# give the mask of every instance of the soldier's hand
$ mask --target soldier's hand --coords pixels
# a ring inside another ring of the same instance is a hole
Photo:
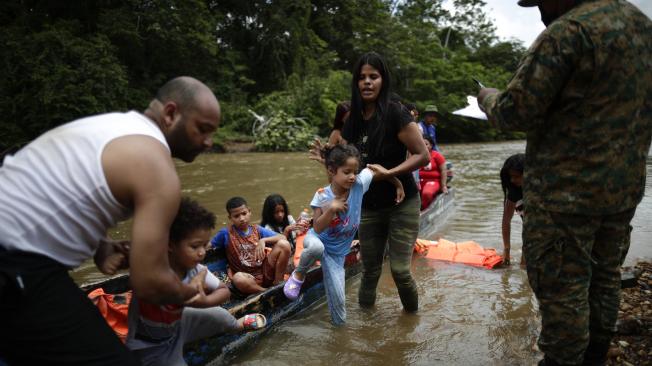
[[[491,94],[498,93],[499,91],[498,89],[492,88],[481,88],[477,96],[477,102],[480,109],[484,112],[485,110],[483,106],[483,103],[487,96]]]

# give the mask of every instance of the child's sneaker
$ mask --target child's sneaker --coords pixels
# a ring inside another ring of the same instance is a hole
[[[294,300],[298,298],[302,285],[304,281],[300,281],[296,279],[293,271],[289,278],[286,282],[283,290],[286,297],[291,300]]]

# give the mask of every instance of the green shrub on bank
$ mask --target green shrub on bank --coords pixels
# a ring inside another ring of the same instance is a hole
[[[268,119],[261,123],[255,130],[254,137],[257,150],[269,152],[282,151],[305,151],[314,138],[317,130],[303,119],[293,117],[282,111],[278,111]]]
[[[255,120],[253,116],[250,112],[250,107],[244,98],[240,102],[220,100],[221,114],[222,112],[220,126],[218,130],[227,129],[236,134],[252,136],[252,127]]]
[[[84,116],[126,109],[132,93],[128,85],[126,69],[115,56],[115,48],[104,34],[81,35],[76,21],[60,21],[27,33],[22,33],[20,27],[9,27],[0,32],[0,39],[4,52],[0,52],[0,123],[0,148],[23,145],[49,129]]]
[[[213,151],[220,152],[225,152],[224,145],[228,142],[253,142],[253,136],[236,131],[230,126],[220,127],[213,136]]]
[[[47,130],[75,119],[94,114],[132,109],[143,110],[158,88],[173,76],[190,75],[206,83],[216,94],[222,104],[222,123],[215,141],[243,141],[243,136],[251,136],[255,120],[249,110],[271,117],[281,110],[289,116],[303,118],[323,136],[329,134],[337,102],[350,99],[351,69],[361,54],[373,50],[385,56],[392,73],[393,91],[421,109],[435,103],[443,113],[465,106],[467,95],[475,95],[477,88],[471,77],[476,77],[489,86],[503,88],[517,67],[524,48],[516,41],[500,42],[484,10],[486,0],[453,0],[454,11],[443,7],[444,0],[390,2],[386,0],[329,2],[304,0],[290,1],[206,1],[127,0],[73,2],[51,1],[8,1],[0,14],[0,43],[4,46],[0,57],[0,151],[20,147]],[[503,134],[470,124],[458,124],[449,129],[442,123],[441,140],[473,141],[502,138]],[[288,144],[272,144],[274,150]]]
[[[316,127],[320,134],[328,134],[331,128],[336,107],[339,102],[350,98],[350,90],[351,74],[347,71],[330,71],[324,76],[309,76],[302,79],[296,74],[289,77],[289,81],[286,89],[273,92],[265,96],[257,102],[253,110],[263,115],[274,115],[281,111],[289,115],[309,121],[312,126]]]

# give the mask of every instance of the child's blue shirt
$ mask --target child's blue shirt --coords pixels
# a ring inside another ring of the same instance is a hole
[[[318,236],[324,245],[324,250],[333,255],[344,256],[350,251],[350,245],[354,238],[359,226],[361,215],[361,206],[364,193],[368,190],[374,174],[368,168],[364,168],[356,177],[356,181],[352,187],[347,200],[348,206],[348,211],[338,214],[331,222],[328,227],[318,234],[313,229],[309,229]],[[313,209],[318,207],[325,211],[327,207],[334,198],[334,195],[330,185],[317,191],[314,196],[310,204]]]

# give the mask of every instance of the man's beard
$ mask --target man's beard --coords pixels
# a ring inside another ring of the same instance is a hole
[[[200,153],[205,150],[201,147],[194,146],[192,140],[187,135],[185,128],[186,120],[181,120],[173,129],[170,134],[170,139],[169,144],[174,157],[178,158],[185,162],[192,162]]]

